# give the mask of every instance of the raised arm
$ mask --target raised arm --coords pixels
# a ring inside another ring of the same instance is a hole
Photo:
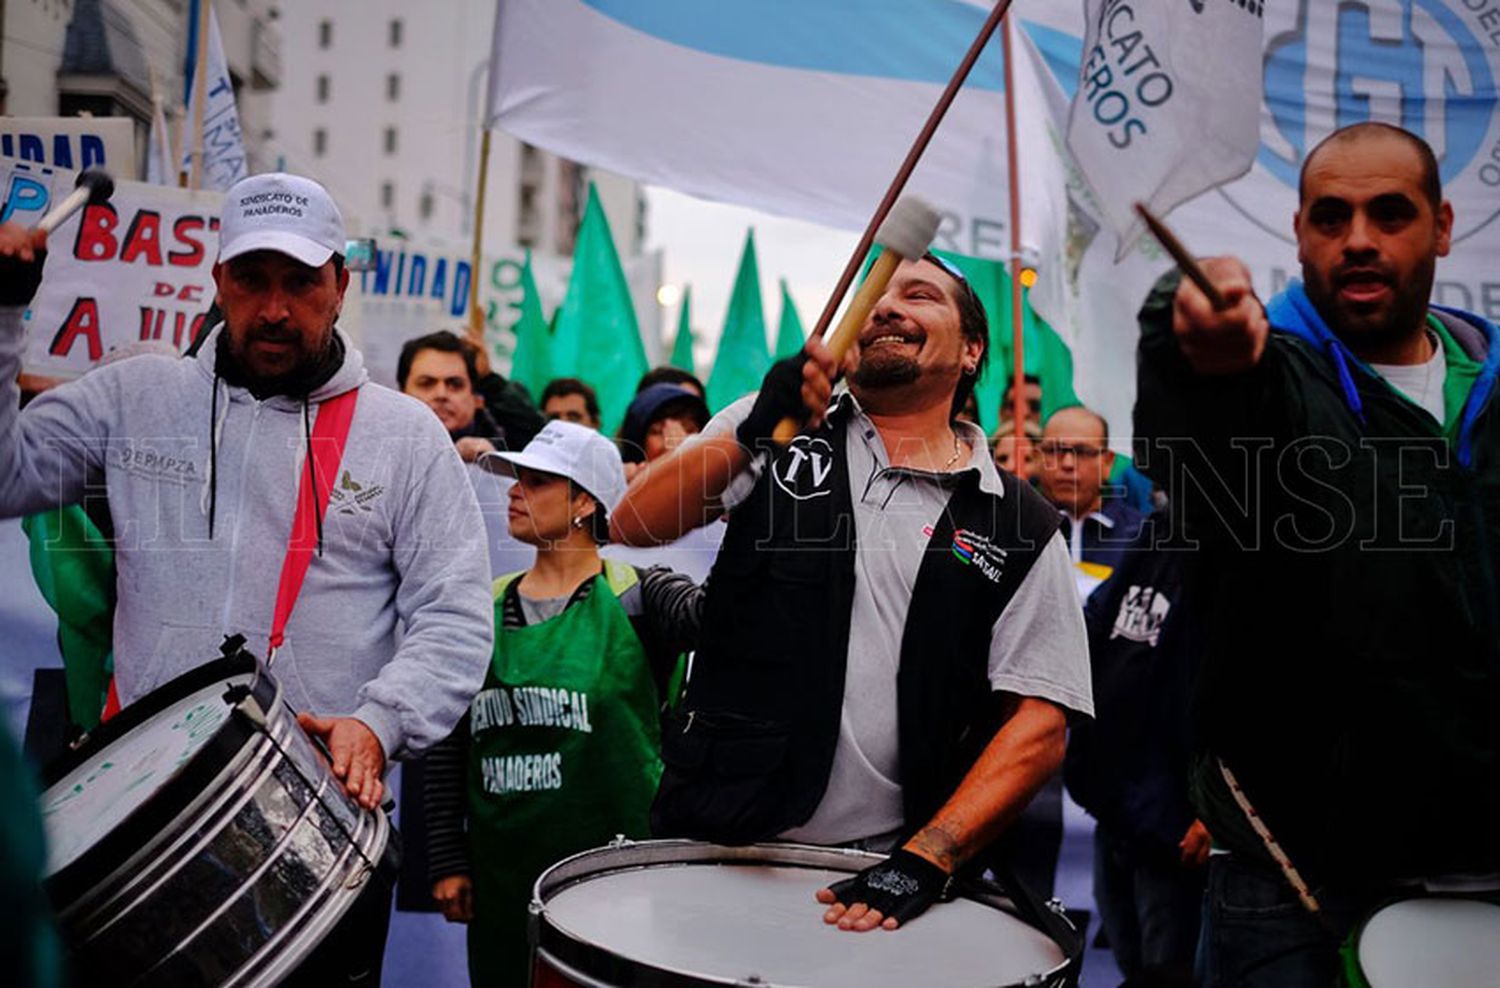
[[[610,540],[633,546],[650,546],[668,543],[714,520],[724,512],[724,494],[734,480],[752,465],[752,450],[762,449],[784,417],[816,426],[829,406],[836,361],[819,340],[809,340],[803,354],[777,362],[767,374],[748,411],[731,406],[718,415],[702,438],[685,444],[637,473],[610,519]]]

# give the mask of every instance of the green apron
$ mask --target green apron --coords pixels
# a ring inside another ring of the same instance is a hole
[[[648,658],[617,596],[637,580],[633,568],[607,562],[587,597],[547,621],[521,628],[502,628],[505,594],[516,592],[517,574],[495,583],[496,637],[492,662],[483,687],[470,707],[471,739],[468,772],[468,836],[474,887],[474,921],[468,926],[470,981],[476,986],[528,985],[527,913],[532,887],[541,872],[566,856],[607,843],[619,833],[635,839],[649,836],[648,811],[661,774],[658,699]]]

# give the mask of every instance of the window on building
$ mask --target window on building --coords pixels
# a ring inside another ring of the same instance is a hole
[[[326,155],[327,145],[327,133],[326,129],[320,127],[315,129],[313,133],[313,150],[315,155],[320,157]]]
[[[397,131],[395,127],[388,127],[384,129],[383,138],[383,142],[384,152],[388,155],[396,153],[397,147]]]
[[[325,19],[319,22],[318,31],[318,41],[320,49],[327,49],[331,47],[333,26],[331,20]]]
[[[386,96],[388,101],[394,102],[399,100],[400,96],[400,88],[401,78],[399,73],[389,73],[386,79]]]
[[[390,181],[386,181],[381,184],[380,191],[380,199],[382,208],[391,209],[394,207],[395,197],[395,190],[394,183]]]
[[[433,192],[431,188],[424,188],[419,200],[419,212],[421,220],[425,222],[431,220],[435,205]]]
[[[319,103],[327,103],[330,97],[331,85],[331,81],[329,76],[325,74],[320,74],[316,80],[316,101]]]
[[[402,45],[403,23],[401,19],[394,19],[389,22],[389,46],[392,48],[398,48]]]

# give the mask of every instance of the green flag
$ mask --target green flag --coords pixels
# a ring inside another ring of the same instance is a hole
[[[544,315],[533,273],[530,251],[528,249],[521,275],[522,298],[520,305],[520,317],[514,327],[517,339],[513,353],[510,378],[522,385],[533,395],[539,395],[542,389],[551,378],[551,330]]]
[[[752,228],[747,235],[715,361],[707,385],[707,401],[712,411],[716,412],[740,397],[758,389],[771,361],[768,347]]]
[[[806,341],[806,334],[784,277],[780,280],[781,298],[781,307],[775,356],[777,360],[796,354],[801,350]]]
[[[691,329],[691,285],[684,288],[678,322],[678,328],[669,360],[669,365],[696,375],[693,351],[693,335]]]
[[[981,423],[987,433],[993,433],[1000,419],[1008,416],[1008,411],[999,408],[1006,386],[1014,375],[1011,318],[1011,280],[1005,263],[939,251],[944,258],[951,261],[963,272],[983,304],[988,317],[990,346],[987,365],[975,388]],[[1053,328],[1030,308],[1023,289],[1023,372],[1040,377],[1043,422],[1055,409],[1079,403],[1073,384],[1073,361],[1069,347]]]
[[[649,369],[630,292],[596,188],[591,183],[584,218],[579,228],[570,279],[552,341],[551,371],[554,375],[579,377],[594,387],[599,399],[603,432],[613,434],[618,428],[640,377]]]

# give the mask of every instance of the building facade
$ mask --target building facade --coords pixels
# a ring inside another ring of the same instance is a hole
[[[100,116],[127,116],[136,122],[137,175],[143,168],[155,95],[160,97],[175,141],[181,147],[186,87],[185,66],[189,44],[192,0],[0,0],[0,112],[14,116],[69,116],[84,113]],[[236,97],[250,172],[261,171],[275,163],[265,147],[272,93],[281,81],[281,58],[276,6],[269,0],[220,0],[214,5]]]
[[[268,142],[289,168],[312,175],[329,186],[365,233],[454,242],[470,238],[496,0],[444,0],[420,5],[398,0],[298,0],[281,7],[284,78],[273,99],[273,132]],[[520,246],[548,256],[570,256],[591,180],[599,190],[619,251],[627,257],[639,254],[644,237],[645,199],[637,182],[572,163],[496,131],[492,133],[484,223],[485,242]]]

